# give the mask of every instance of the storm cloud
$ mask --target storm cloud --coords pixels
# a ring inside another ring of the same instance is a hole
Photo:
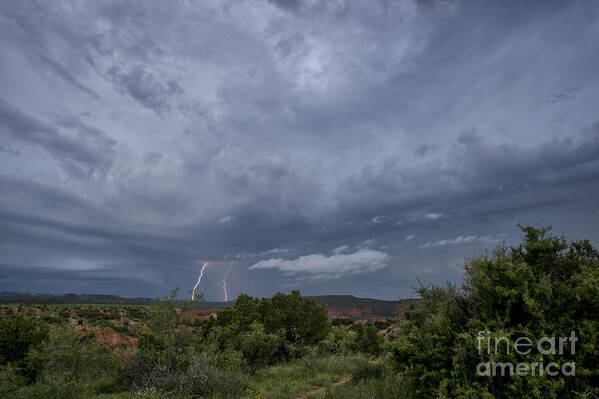
[[[599,117],[595,109],[599,98],[598,4],[581,1],[425,1],[407,0],[366,2],[294,0],[226,1],[147,3],[116,1],[86,3],[23,1],[0,6],[0,291],[109,293],[134,296],[161,296],[177,285],[189,291],[197,277],[197,264],[210,262],[202,286],[207,299],[222,299],[221,280],[230,261],[234,263],[227,283],[231,294],[270,295],[279,290],[299,289],[306,294],[351,294],[391,299],[411,295],[417,278],[424,282],[460,281],[463,260],[502,243],[515,243],[522,237],[516,223],[552,225],[558,233],[599,243]]]

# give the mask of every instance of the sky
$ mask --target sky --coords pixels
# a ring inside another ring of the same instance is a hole
[[[186,0],[162,2],[104,1],[0,1],[0,291],[47,293],[100,293],[134,297],[163,296],[176,286],[186,296],[196,283],[201,265],[208,263],[199,288],[208,300],[223,300],[225,277],[229,299],[242,292],[261,297],[297,289],[307,295],[344,294],[385,299],[413,296],[418,284],[461,282],[464,261],[503,244],[516,245],[523,235],[516,225],[552,226],[555,233],[599,243],[599,2],[594,1],[328,0]]]

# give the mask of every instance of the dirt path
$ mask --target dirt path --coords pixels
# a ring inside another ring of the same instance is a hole
[[[312,398],[312,397],[325,391],[326,387],[327,386],[322,386],[324,387],[319,387],[303,393],[296,398],[299,399],[307,399]],[[352,376],[348,374],[345,377],[338,381],[330,385],[333,386],[337,386],[342,385],[348,383],[351,379]]]

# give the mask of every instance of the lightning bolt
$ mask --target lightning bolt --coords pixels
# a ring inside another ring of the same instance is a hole
[[[191,300],[194,301],[195,297],[195,291],[200,284],[203,276],[203,273],[208,264],[209,263],[204,263],[201,268],[199,277],[197,282],[194,287],[193,287],[191,296]]]
[[[226,281],[227,277],[232,265],[233,261],[231,261],[228,266],[223,277],[222,283],[223,285],[224,297],[224,301],[227,302],[228,300],[228,295]]]

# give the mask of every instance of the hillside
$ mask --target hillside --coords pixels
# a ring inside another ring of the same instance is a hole
[[[2,292],[0,295],[0,303],[21,303],[44,304],[111,304],[148,305],[152,303],[154,299],[148,298],[125,298],[114,295],[104,295],[100,294],[94,295],[69,293],[61,295],[49,294],[22,293],[12,292]]]
[[[383,300],[368,298],[360,298],[350,295],[325,295],[321,296],[312,296],[318,303],[325,306],[329,318],[343,318],[360,319],[383,318],[389,318],[396,317],[404,312],[411,303],[416,303],[418,299],[403,299],[392,301]]]

